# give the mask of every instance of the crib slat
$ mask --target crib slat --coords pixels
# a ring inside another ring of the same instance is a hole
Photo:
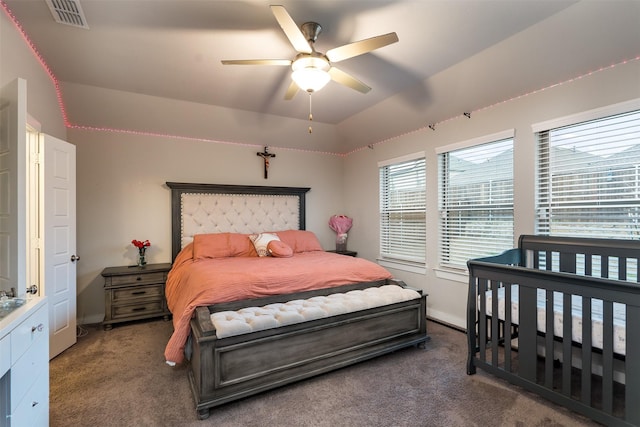
[[[519,345],[520,377],[531,382],[535,382],[536,378],[537,344],[536,346],[537,338],[537,292],[536,288],[519,285],[519,324],[520,322],[518,343]]]
[[[553,270],[552,269],[553,261],[552,262],[553,252],[551,251],[545,251],[545,269],[549,271]]]
[[[512,284],[508,283],[505,286],[505,296],[504,300],[505,310],[504,333],[504,358],[505,362],[504,369],[508,372],[512,372],[511,361],[511,349],[512,333],[511,335],[512,327],[512,320],[511,311],[512,297],[511,292],[512,288]]]
[[[582,359],[581,382],[581,401],[591,407],[591,393],[592,385],[591,381],[592,363],[592,299],[587,297],[582,297]]]
[[[479,353],[480,361],[484,363],[486,360],[487,325],[486,308],[486,295],[488,279],[480,278],[478,281],[478,290],[480,297],[480,308],[478,320],[478,327]]]
[[[471,273],[469,276],[469,284],[467,300],[467,344],[468,348],[467,363],[467,374],[471,375],[476,373],[476,368],[475,359],[477,354],[478,342],[478,331],[477,327],[480,316],[477,305],[478,303],[478,282]]]
[[[618,273],[618,280],[625,281],[627,280],[627,258],[625,257],[619,257],[618,260],[618,264],[619,268]]]
[[[609,276],[609,260],[608,256],[604,255],[600,257],[601,263],[601,277],[606,278],[610,277]]]
[[[492,365],[497,367],[499,363],[498,359],[499,353],[499,345],[500,337],[499,328],[500,324],[499,311],[499,300],[498,291],[500,283],[493,281],[489,281],[492,293],[492,306],[491,329],[491,337]]]
[[[560,271],[570,273],[576,273],[576,253],[560,252]]]
[[[553,389],[554,369],[554,309],[554,294],[552,290],[546,290],[545,313],[545,354],[544,381],[545,387],[551,390]]]
[[[627,305],[626,310],[626,347],[625,370],[626,381],[625,390],[625,419],[632,425],[640,425],[640,405],[637,403],[640,402],[640,381],[636,381],[640,376],[640,335],[635,328],[640,324],[640,307]]]
[[[603,383],[603,411],[609,414],[613,414],[613,302],[604,300],[603,303],[603,345],[602,353],[603,363],[603,373],[602,377]]]
[[[571,397],[571,383],[572,361],[572,325],[571,294],[563,294],[563,311],[562,315],[563,319],[563,327],[562,350],[563,354],[562,373],[562,394]]]
[[[592,276],[592,259],[593,255],[591,254],[585,254],[585,275],[588,276]]]

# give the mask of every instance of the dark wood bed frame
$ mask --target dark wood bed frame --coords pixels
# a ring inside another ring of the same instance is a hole
[[[524,235],[519,238],[519,246],[500,255],[469,261],[469,288],[467,317],[468,353],[467,373],[472,375],[479,368],[535,393],[608,426],[640,426],[640,282],[640,241],[634,240],[594,239]],[[547,301],[545,316],[546,331],[553,331],[553,292],[563,294],[563,337],[539,333],[537,325],[537,289],[546,289]],[[491,313],[498,313],[498,288],[503,287],[508,301],[512,284],[519,285],[519,320],[511,319],[511,310],[505,310],[504,320],[487,314],[486,292],[492,292]],[[625,304],[626,308],[626,323],[625,356],[614,354],[613,303]],[[603,300],[603,349],[592,347],[591,304],[593,299]],[[571,296],[582,296],[582,344],[572,342]],[[624,385],[616,378],[616,372],[624,372]],[[580,358],[581,369],[574,364],[574,358]]]
[[[207,419],[211,408],[274,388],[356,363],[409,346],[423,347],[428,338],[426,327],[426,295],[417,290],[422,296],[418,299],[237,336],[217,339],[210,317],[210,313],[288,301],[387,284],[396,284],[406,287],[405,283],[395,280],[361,283],[304,292],[198,307],[191,323],[189,377],[199,419]],[[300,229],[305,229],[305,194],[310,188],[271,187],[173,183],[167,182],[172,194],[172,239],[174,259],[181,248],[181,194],[186,193],[272,195],[294,195],[299,197]]]

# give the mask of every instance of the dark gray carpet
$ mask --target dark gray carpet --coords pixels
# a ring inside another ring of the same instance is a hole
[[[275,426],[347,426],[351,427],[405,426],[594,426],[598,424],[481,372],[473,376],[466,376],[466,334],[429,321],[428,327],[431,340],[425,349],[409,348],[346,368],[215,408],[208,420],[198,421],[187,377],[187,367],[181,366],[172,368],[164,364],[163,351],[172,329],[171,323],[160,320],[115,326],[112,331],[103,331],[99,325],[86,327],[88,334],[78,339],[78,343],[53,360],[50,365],[50,426]]]

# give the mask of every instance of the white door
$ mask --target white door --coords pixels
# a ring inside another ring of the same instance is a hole
[[[40,152],[42,157],[41,166],[42,237],[43,257],[43,265],[42,286],[45,294],[48,298],[49,311],[50,359],[56,356],[76,342],[76,263],[79,258],[76,254],[76,195],[75,146],[48,135],[42,134]]]
[[[26,183],[26,161],[27,155],[25,130],[27,117],[26,110],[26,81],[22,79],[17,79],[2,88],[0,92],[0,290],[8,291],[13,287],[17,295],[23,296],[26,288],[25,280],[27,252],[26,245],[26,199],[25,195]]]

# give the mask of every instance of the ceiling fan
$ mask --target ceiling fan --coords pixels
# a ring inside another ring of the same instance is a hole
[[[300,88],[310,93],[320,90],[331,80],[363,93],[369,92],[371,88],[351,75],[334,66],[334,63],[370,52],[398,41],[398,35],[394,32],[362,40],[331,49],[324,54],[315,50],[314,44],[323,28],[316,22],[307,22],[298,27],[284,7],[280,5],[270,5],[271,10],[280,26],[291,43],[298,53],[293,60],[279,59],[222,60],[222,65],[263,65],[290,66],[292,70],[292,81],[285,94],[286,101],[292,99]]]

